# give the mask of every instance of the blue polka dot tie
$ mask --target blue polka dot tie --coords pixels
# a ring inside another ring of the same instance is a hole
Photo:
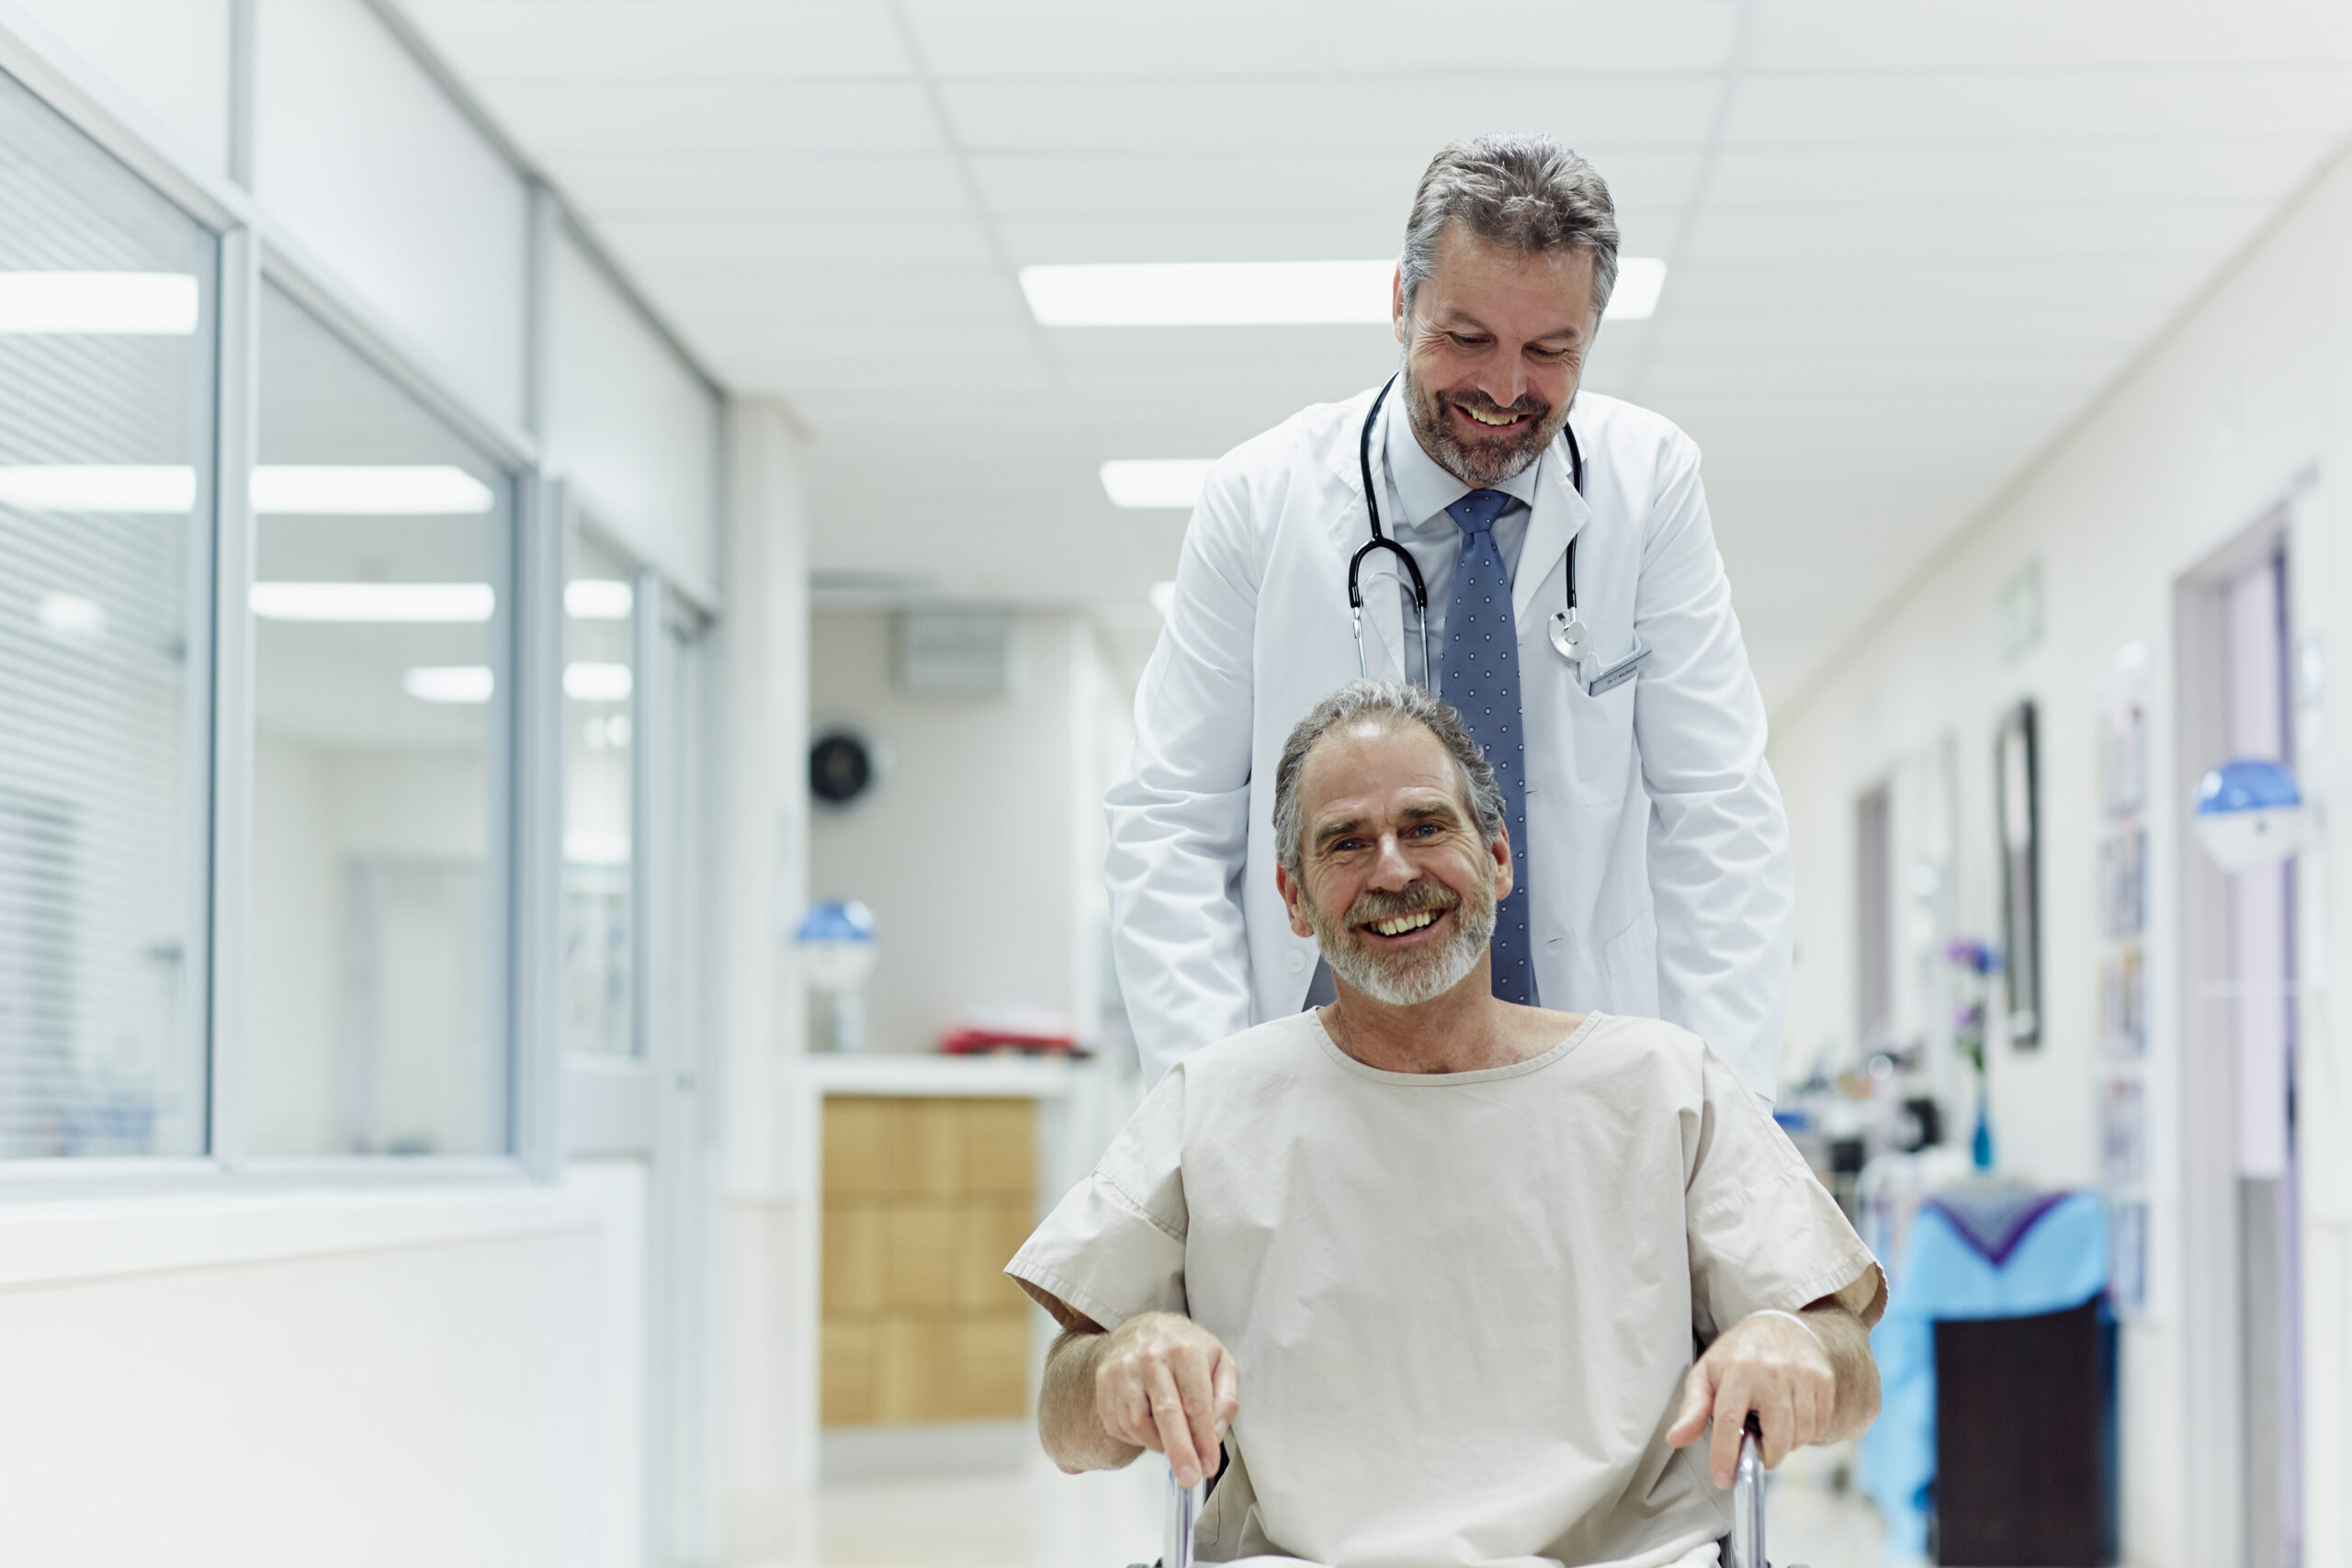
[[[1499,490],[1475,490],[1446,510],[1465,535],[1453,575],[1446,618],[1441,694],[1459,711],[1495,773],[1510,829],[1513,858],[1514,891],[1500,906],[1492,943],[1494,995],[1506,1001],[1532,1005],[1536,999],[1527,919],[1529,887],[1523,775],[1524,757],[1514,616],[1509,575],[1491,527],[1511,499]]]

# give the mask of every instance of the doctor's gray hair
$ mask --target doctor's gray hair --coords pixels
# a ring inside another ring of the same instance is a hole
[[[1279,864],[1296,881],[1302,877],[1304,849],[1298,790],[1306,761],[1316,746],[1329,730],[1367,721],[1389,732],[1415,724],[1429,731],[1445,748],[1459,773],[1461,803],[1489,845],[1504,829],[1503,800],[1492,769],[1454,708],[1419,687],[1404,682],[1356,680],[1335,690],[1297,723],[1287,739],[1276,771],[1273,822]]]
[[[1403,301],[1408,314],[1419,287],[1432,272],[1442,234],[1457,220],[1481,240],[1535,254],[1581,246],[1594,256],[1593,302],[1597,312],[1604,311],[1617,278],[1619,233],[1612,200],[1604,180],[1588,161],[1546,135],[1524,133],[1483,136],[1449,143],[1434,156],[1420,180],[1408,220],[1400,263]]]

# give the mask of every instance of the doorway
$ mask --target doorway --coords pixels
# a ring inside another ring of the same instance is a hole
[[[2302,1508],[2299,1226],[2295,1114],[2297,883],[2293,863],[2225,874],[2195,840],[2191,807],[2199,781],[2209,769],[2235,758],[2295,762],[2289,558],[2283,515],[2274,515],[2181,583],[2177,597],[2182,953],[2180,1086],[2183,1201],[2182,1319],[2189,1449],[2191,1560],[2263,1568],[2301,1568]]]

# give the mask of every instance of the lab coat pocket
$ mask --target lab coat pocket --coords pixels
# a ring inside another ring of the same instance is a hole
[[[1567,694],[1569,766],[1577,798],[1588,805],[1606,805],[1623,800],[1633,784],[1634,758],[1633,729],[1637,676],[1595,698],[1572,681]]]

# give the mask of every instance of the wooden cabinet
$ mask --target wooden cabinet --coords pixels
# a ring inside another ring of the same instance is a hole
[[[1027,1099],[831,1094],[823,1101],[821,1420],[829,1427],[1020,1418],[1029,1409],[1029,1349],[1033,1305],[1001,1270],[1034,1227],[1037,1212],[1036,1109]]]

